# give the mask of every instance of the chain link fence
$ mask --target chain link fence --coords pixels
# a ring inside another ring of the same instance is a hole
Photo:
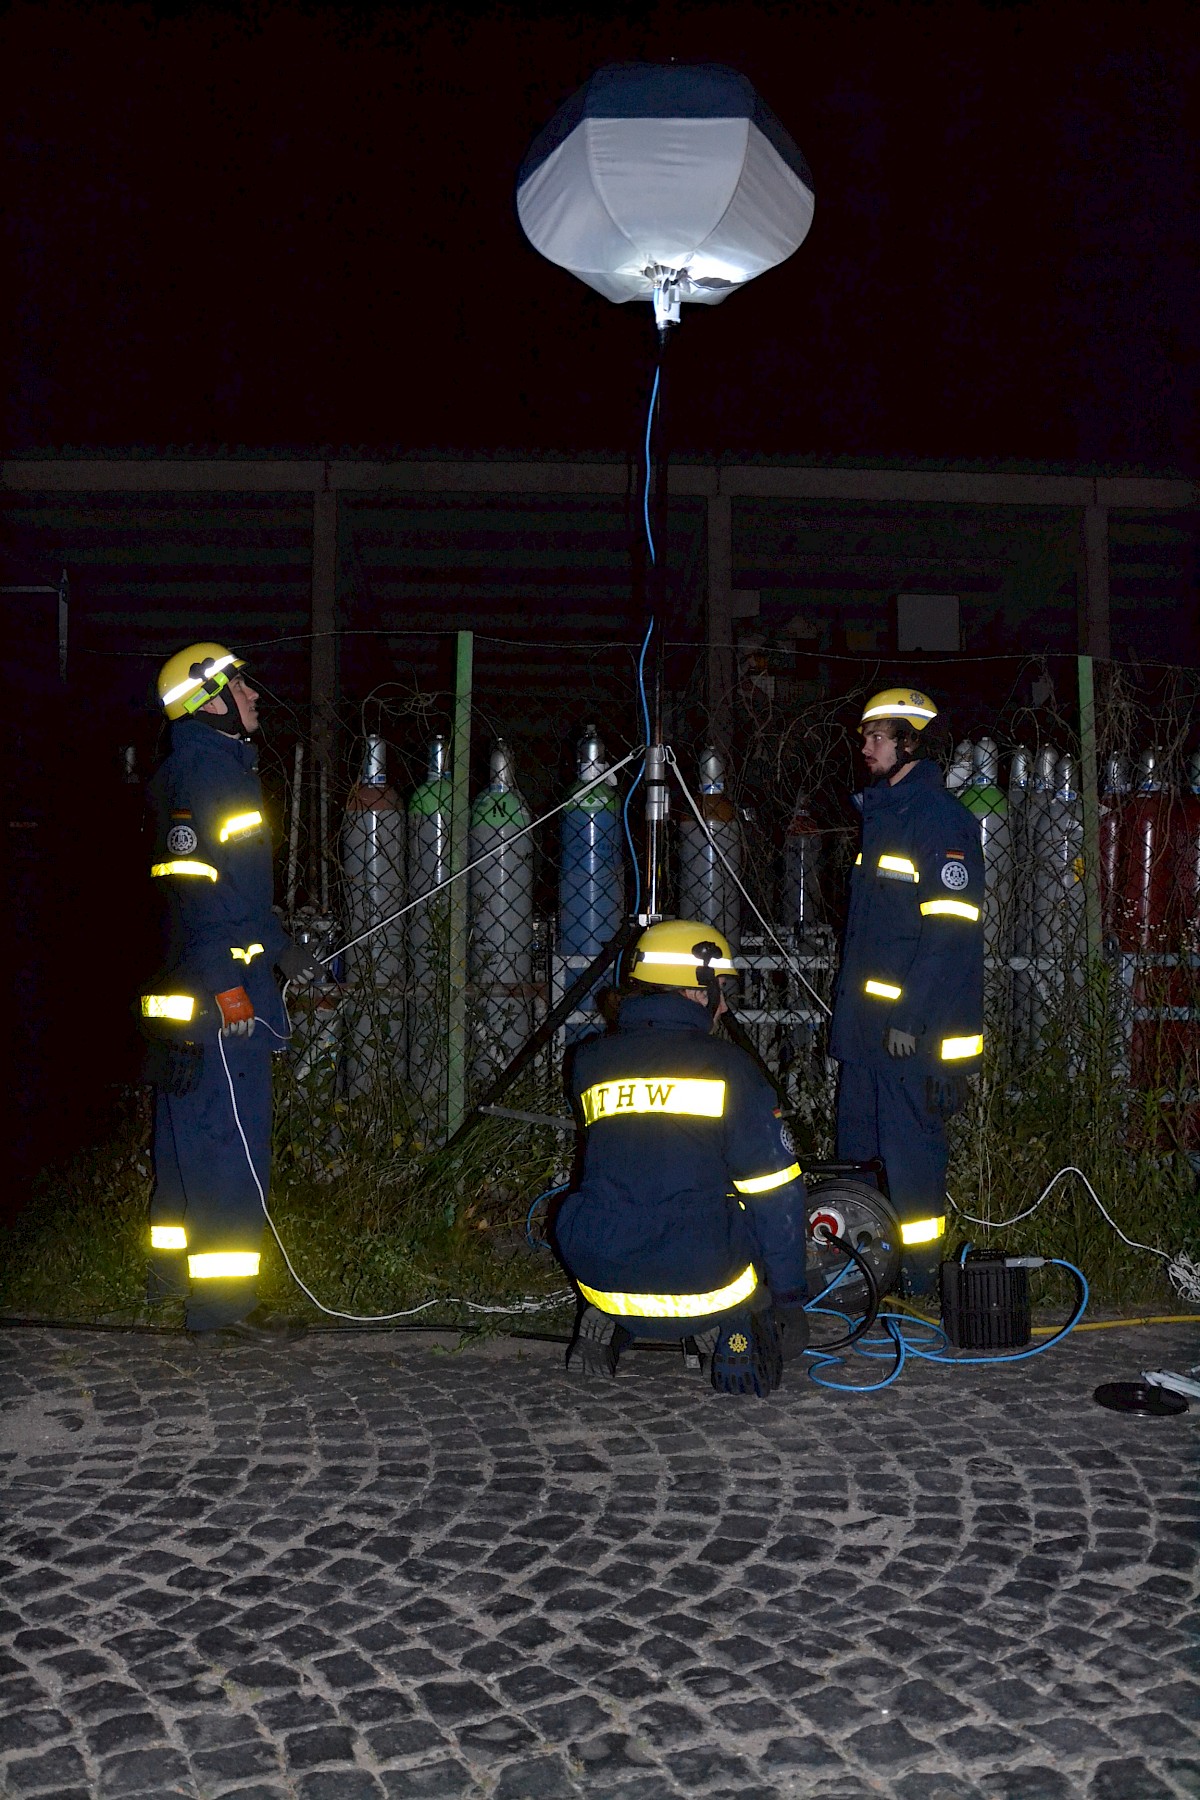
[[[1110,1157],[1135,1189],[1148,1173],[1191,1194],[1200,1139],[1200,675],[1189,669],[1096,665],[1074,657],[922,660],[900,671],[876,660],[784,653],[752,640],[737,652],[725,691],[717,697],[705,646],[668,646],[666,734],[697,813],[672,789],[665,911],[708,920],[731,938],[743,967],[737,1011],[777,1080],[809,1154],[830,1152],[835,1074],[824,1047],[849,870],[857,849],[858,721],[865,696],[902,678],[933,693],[947,729],[935,744],[948,787],[980,822],[986,868],[986,1066],[957,1130],[953,1175],[974,1206],[1004,1212],[1051,1163]],[[512,656],[478,639],[470,694],[389,682],[340,720],[341,762],[323,766],[301,734],[277,733],[262,762],[278,838],[288,927],[327,954],[370,932],[330,961],[324,983],[288,993],[296,1037],[280,1117],[292,1162],[328,1179],[359,1154],[401,1163],[435,1149],[639,904],[643,811],[639,758],[606,774],[642,743],[637,644],[555,646],[554,678],[533,690],[503,676]],[[510,1110],[562,1116],[561,1063],[572,1041],[603,1024],[608,974],[597,982],[502,1100]],[[519,1187],[531,1169],[561,1173],[570,1139],[513,1125],[504,1142]]]

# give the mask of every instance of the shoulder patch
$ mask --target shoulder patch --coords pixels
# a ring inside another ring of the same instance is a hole
[[[795,1141],[789,1126],[785,1123],[781,1123],[779,1130],[780,1144],[786,1155],[795,1156]]]
[[[198,847],[198,836],[190,826],[183,824],[175,824],[167,834],[167,848],[173,855],[184,856],[188,855]]]
[[[965,857],[965,852],[961,850],[952,849],[944,852],[945,857],[949,859],[963,860]]]
[[[172,820],[180,820],[187,821],[192,819],[192,811],[189,809],[180,809],[171,811],[171,815]]]
[[[941,870],[941,882],[947,889],[959,891],[965,889],[969,883],[969,875],[964,861],[946,861]]]

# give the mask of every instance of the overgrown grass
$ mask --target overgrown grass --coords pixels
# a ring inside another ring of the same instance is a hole
[[[452,1157],[426,1148],[433,1131],[411,1091],[381,1078],[352,1100],[337,1098],[331,1070],[298,1076],[294,1066],[277,1067],[272,1214],[300,1276],[328,1307],[353,1314],[394,1313],[436,1297],[442,1304],[419,1316],[425,1321],[504,1330],[511,1314],[472,1314],[463,1302],[502,1307],[563,1291],[564,1279],[549,1253],[528,1248],[524,1227],[531,1200],[565,1175],[571,1140],[553,1131],[488,1119]],[[1132,1091],[1112,1078],[1113,1000],[1101,975],[1093,994],[1075,996],[1076,1015],[1027,1067],[989,1073],[953,1126],[950,1191],[961,1210],[1001,1224],[1027,1208],[1061,1166],[1078,1164],[1127,1236],[1172,1252],[1197,1247],[1197,1180],[1187,1156],[1186,1118],[1165,1089]],[[146,1307],[147,1212],[152,1185],[148,1096],[132,1092],[113,1141],[44,1176],[34,1203],[0,1241],[0,1313],[68,1319],[179,1322],[179,1306]],[[969,1238],[978,1244],[1064,1258],[1085,1270],[1096,1302],[1113,1307],[1181,1311],[1160,1259],[1122,1244],[1076,1180],[1070,1178],[1027,1220],[991,1233],[952,1215],[948,1250]],[[813,1058],[807,1082],[791,1080],[797,1136],[809,1153],[828,1154],[829,1083],[822,1064]],[[265,1305],[316,1322],[321,1316],[294,1284],[268,1232],[259,1291]],[[552,1072],[530,1072],[508,1103],[537,1112],[562,1111]],[[1049,1304],[1068,1297],[1069,1287],[1046,1275],[1036,1286]],[[564,1312],[535,1314],[541,1327],[561,1322]]]

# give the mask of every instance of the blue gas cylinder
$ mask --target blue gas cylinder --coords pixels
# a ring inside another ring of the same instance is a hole
[[[562,814],[559,884],[558,951],[561,956],[595,956],[620,929],[625,913],[625,890],[620,818],[615,777],[610,777],[584,794],[576,794]],[[605,748],[593,725],[587,725],[577,747],[578,780],[581,786],[608,770]]]

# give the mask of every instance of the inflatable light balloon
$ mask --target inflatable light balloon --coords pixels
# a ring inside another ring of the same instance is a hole
[[[795,253],[811,226],[815,202],[812,177],[798,148],[743,75],[722,65],[632,64],[604,66],[563,106],[532,145],[518,175],[517,210],[523,230],[538,251],[614,302],[650,299],[659,329],[679,321],[681,300],[710,305]]]

